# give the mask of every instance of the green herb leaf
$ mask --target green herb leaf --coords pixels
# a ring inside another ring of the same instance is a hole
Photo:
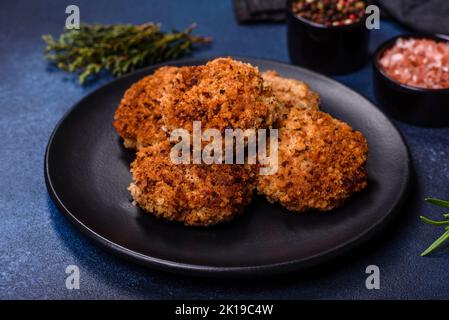
[[[439,238],[422,253],[421,252],[421,256],[425,256],[431,253],[437,249],[448,239],[449,239],[449,230],[448,230]]]
[[[429,219],[423,216],[420,216],[420,219],[426,223],[437,226],[440,226],[449,225],[449,220],[441,221],[437,221]]]
[[[434,198],[427,198],[424,200],[430,203],[435,204],[435,205],[447,208],[449,208],[449,201],[446,201]]]
[[[429,219],[423,216],[419,216],[421,220],[428,224],[436,226],[443,226],[446,231],[443,235],[439,238],[420,255],[425,256],[433,252],[441,246],[445,241],[449,239],[449,220],[437,221]],[[434,198],[426,198],[425,201],[442,207],[449,208],[449,202],[442,200]],[[449,214],[443,214],[444,218],[449,218]]]
[[[159,24],[151,23],[146,23],[141,25],[119,24],[106,25],[96,24],[82,24],[79,30],[65,30],[56,40],[50,35],[44,35],[42,38],[47,45],[45,49],[45,57],[62,70],[78,74],[80,84],[94,78],[104,71],[117,76],[131,72],[139,68],[152,64],[174,59],[191,52],[195,44],[202,44],[211,42],[210,38],[191,35],[195,24],[183,31],[161,32]]]

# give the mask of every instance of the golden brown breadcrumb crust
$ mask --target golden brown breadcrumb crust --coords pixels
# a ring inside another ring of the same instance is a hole
[[[128,148],[138,149],[135,161],[131,164],[132,182],[129,189],[134,200],[142,208],[160,218],[181,222],[189,226],[208,226],[227,221],[242,213],[245,206],[250,202],[255,188],[272,202],[278,201],[289,210],[301,212],[311,209],[323,211],[330,210],[342,204],[352,193],[360,191],[367,186],[366,162],[368,147],[363,135],[346,124],[319,110],[319,96],[300,80],[283,78],[273,71],[261,73],[250,65],[227,58],[218,58],[202,66],[182,67],[163,67],[136,83],[127,90],[115,114],[114,126]],[[202,129],[213,128],[223,131],[227,128],[254,129],[274,126],[279,127],[279,166],[276,175],[258,175],[258,166],[214,164],[210,165],[173,164],[169,155],[172,146],[168,140],[169,131],[178,128],[185,128],[192,133],[192,121],[201,121]]]
[[[133,198],[144,210],[151,212],[158,217],[168,220],[181,222],[190,226],[208,226],[231,220],[235,216],[243,212],[243,208],[251,201],[256,182],[256,169],[248,166],[217,164],[208,165],[180,164],[173,164],[169,156],[171,146],[167,141],[162,143],[141,149],[131,167],[133,181],[129,188]]]
[[[343,122],[338,120],[323,112],[313,109],[303,110],[294,108],[285,121],[285,127],[279,130],[279,165],[278,172],[273,175],[259,176],[258,183],[258,191],[266,196],[270,202],[278,201],[289,210],[301,212],[310,209],[325,211],[330,210],[342,204],[352,193],[360,191],[367,185],[367,174],[365,170],[368,148],[366,140],[360,132],[352,130],[350,126]]]
[[[154,144],[167,138],[167,134],[162,129],[163,125],[159,99],[162,97],[165,87],[170,83],[179,68],[169,67],[162,67],[157,70],[153,74],[142,79],[131,86],[125,93],[115,114],[113,124],[117,132],[124,140],[125,147],[135,149]]]
[[[287,117],[289,112],[292,108],[309,109],[313,109],[318,110],[320,102],[319,95],[310,89],[310,87],[304,82],[294,79],[286,78],[279,76],[277,72],[272,70],[269,70],[262,73],[263,81],[269,86],[271,86],[274,96],[280,103],[277,113],[278,126],[282,126],[282,121]]]
[[[273,121],[272,117],[278,105],[274,98],[270,87],[264,86],[263,80],[257,68],[250,65],[227,58],[218,58],[207,63],[206,65],[180,68],[172,85],[168,88],[161,101],[163,120],[168,130],[183,128],[191,132],[193,121],[200,121],[203,128],[214,128],[223,132],[225,128],[255,129],[270,127]]]

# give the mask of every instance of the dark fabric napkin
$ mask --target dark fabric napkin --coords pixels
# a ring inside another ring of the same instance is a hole
[[[286,0],[233,0],[234,7],[234,11],[237,19],[239,23],[269,22],[280,22],[284,21],[285,17],[285,12]]]
[[[372,0],[366,2],[378,5],[382,10],[383,15],[394,19],[414,30],[429,33],[438,33],[449,34],[449,0]],[[233,0],[236,17],[239,23],[249,23],[269,21],[270,22],[282,22],[285,18],[285,12],[286,0]]]
[[[377,0],[379,6],[389,14],[393,18],[407,26],[415,30],[428,33],[438,33],[449,34],[449,0]]]

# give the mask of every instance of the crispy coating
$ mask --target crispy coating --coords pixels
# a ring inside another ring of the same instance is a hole
[[[124,144],[126,148],[136,149],[156,143],[166,139],[167,134],[162,129],[163,125],[159,99],[160,101],[166,86],[170,84],[176,73],[179,68],[173,67],[161,67],[151,75],[144,78],[132,85],[125,93],[115,114],[113,124],[117,132],[124,140]]]
[[[131,167],[133,181],[129,188],[133,198],[142,208],[158,217],[168,220],[181,222],[189,226],[208,226],[228,221],[243,212],[243,208],[250,202],[256,185],[256,173],[255,168],[242,165],[213,164],[209,165],[181,164],[174,164],[169,156],[171,146],[169,142],[162,143],[141,149]]]
[[[168,88],[161,102],[163,121],[169,131],[179,128],[188,129],[191,133],[193,121],[200,121],[203,128],[214,128],[223,132],[225,128],[254,129],[271,127],[273,120],[273,115],[279,105],[273,95],[270,87],[265,86],[258,69],[248,64],[236,61],[229,58],[218,58],[207,63],[206,65],[180,68],[173,85]]]
[[[278,126],[282,126],[282,121],[284,121],[292,108],[309,109],[313,109],[318,110],[320,102],[319,95],[310,89],[310,87],[304,82],[294,79],[286,78],[279,76],[277,72],[272,70],[269,70],[262,73],[263,81],[272,88],[274,96],[280,103],[277,113]]]
[[[282,78],[274,71],[267,71],[262,74],[253,66],[227,58],[218,58],[202,66],[174,67],[163,67],[131,86],[126,92],[114,116],[114,126],[124,141],[125,147],[138,150],[135,161],[131,164],[132,182],[129,187],[133,200],[142,208],[160,218],[183,223],[188,226],[209,226],[228,221],[242,213],[245,206],[250,202],[255,188],[272,202],[278,201],[289,210],[300,212],[312,209],[327,211],[340,206],[352,193],[360,191],[367,186],[366,164],[368,147],[363,135],[346,124],[319,110],[319,96],[304,83],[295,79]],[[204,164],[174,164],[169,156],[172,145],[168,140],[168,132],[181,127],[192,132],[193,121],[201,121],[202,129],[215,128],[223,133],[225,128],[256,129],[274,126],[279,128],[279,171],[273,175],[257,175],[258,167],[246,165]]]
[[[360,132],[352,130],[350,126],[343,122],[338,120],[323,112],[313,109],[303,110],[294,108],[290,113],[285,122],[285,127],[279,130],[279,162],[278,173],[271,175],[259,176],[258,187],[259,192],[265,194],[270,202],[278,201],[289,210],[301,212],[311,209],[325,211],[333,209],[341,205],[352,193],[360,191],[367,186],[367,174],[365,170],[368,148],[366,140]]]

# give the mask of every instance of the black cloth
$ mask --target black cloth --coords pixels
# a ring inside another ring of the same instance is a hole
[[[449,34],[449,0],[377,0],[380,7],[384,10],[392,17],[403,24],[417,31],[428,33],[438,33]]]
[[[237,19],[239,23],[270,22],[281,22],[285,20],[285,12],[286,0],[233,0],[234,10]]]
[[[369,0],[368,4],[372,3],[377,5],[381,8],[383,17],[389,17],[398,21],[408,27],[417,31],[429,33],[438,33],[449,34],[449,0]],[[282,22],[285,18],[285,12],[286,0],[233,0],[236,17],[239,23],[248,23],[269,21],[270,22]]]

